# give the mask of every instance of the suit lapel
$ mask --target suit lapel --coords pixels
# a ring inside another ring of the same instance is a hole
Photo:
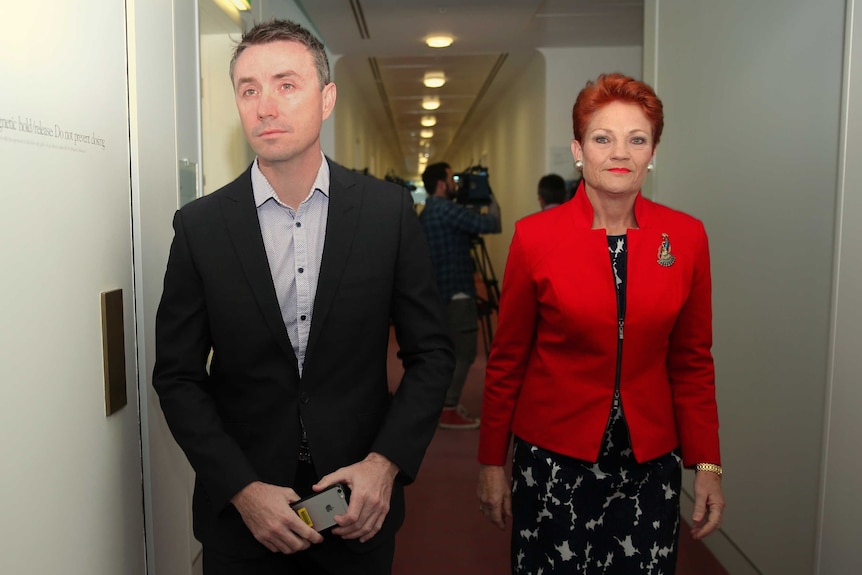
[[[292,360],[296,367],[297,362],[290,339],[285,328],[264,245],[251,185],[250,168],[232,183],[226,191],[223,202],[223,211],[228,231],[249,285],[261,310],[266,323],[282,349]]]
[[[361,189],[354,175],[344,168],[330,161],[330,186],[328,219],[324,247],[315,298],[311,329],[305,357],[310,357],[317,342],[338,289],[353,242],[360,213]]]

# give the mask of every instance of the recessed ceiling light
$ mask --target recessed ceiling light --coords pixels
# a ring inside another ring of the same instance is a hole
[[[422,108],[426,110],[437,110],[440,106],[440,102],[439,97],[435,96],[424,96],[422,103]]]
[[[426,87],[431,88],[437,88],[442,87],[446,82],[445,74],[441,71],[429,71],[424,74],[423,82]]]
[[[434,134],[433,130],[429,128],[425,128],[427,129],[422,129],[420,132],[420,137],[425,139],[432,138]]]
[[[422,116],[420,122],[423,127],[432,127],[436,125],[437,121],[435,116],[431,115],[425,115],[427,116]]]
[[[444,48],[452,45],[454,40],[452,36],[448,35],[441,34],[427,37],[425,41],[428,46],[434,48]]]

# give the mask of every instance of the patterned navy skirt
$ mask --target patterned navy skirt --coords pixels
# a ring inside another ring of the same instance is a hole
[[[513,524],[511,553],[512,573],[518,575],[582,574],[625,575],[671,575],[675,572],[679,529],[679,500],[681,481],[680,457],[676,451],[642,464],[637,463],[632,454],[626,422],[620,410],[615,410],[610,420],[598,461],[591,463],[550,452],[515,438],[513,462]]]

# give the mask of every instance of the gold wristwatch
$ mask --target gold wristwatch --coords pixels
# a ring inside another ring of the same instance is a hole
[[[711,472],[717,474],[720,478],[722,475],[722,468],[720,465],[709,463],[698,463],[695,467],[696,471],[706,471]]]

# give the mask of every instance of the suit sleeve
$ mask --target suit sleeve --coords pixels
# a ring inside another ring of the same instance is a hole
[[[156,316],[156,360],[153,376],[153,385],[158,393],[162,409],[173,436],[186,455],[216,508],[225,507],[232,496],[246,485],[257,479],[255,472],[236,442],[225,432],[215,404],[207,388],[209,378],[206,366],[212,344],[203,283],[196,270],[182,214],[179,210],[172,221],[175,234],[171,247],[165,276],[163,293]]]
[[[436,429],[446,392],[454,370],[454,357],[443,313],[442,303],[437,291],[430,254],[424,234],[414,211],[412,198],[406,191],[401,197],[401,208],[399,242],[396,261],[395,280],[391,305],[391,315],[399,348],[398,356],[404,368],[404,373],[395,393],[386,419],[375,440],[372,450],[385,456],[399,467],[402,479],[407,483],[414,481],[426,450]]]
[[[508,454],[513,416],[535,337],[538,302],[535,285],[530,275],[530,262],[526,252],[521,230],[516,228],[506,264],[499,305],[498,324],[486,370],[481,422],[478,459],[481,464],[496,465],[505,465]]]
[[[680,439],[684,466],[689,467],[701,462],[720,464],[717,406],[715,392],[715,376],[713,358],[711,352],[712,336],[711,278],[708,239],[701,223],[699,229],[699,249],[695,255],[691,286],[688,297],[679,315],[670,337],[667,362],[668,374],[673,396],[676,423]]]

